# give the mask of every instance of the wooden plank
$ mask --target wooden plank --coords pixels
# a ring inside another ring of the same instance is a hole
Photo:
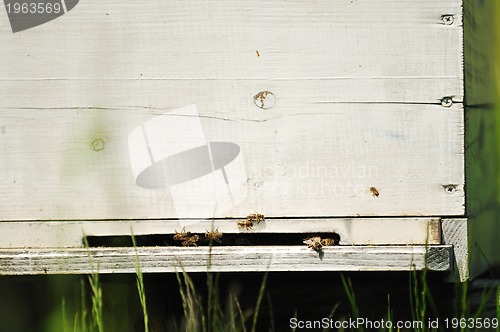
[[[450,95],[455,103],[462,103],[463,85],[461,81],[453,83],[434,77],[411,78],[363,77],[356,77],[341,79],[314,78],[304,79],[211,79],[179,79],[166,77],[162,79],[35,79],[18,80],[14,78],[0,81],[0,94],[2,98],[2,108],[14,110],[19,108],[42,109],[57,109],[61,110],[93,108],[98,109],[118,109],[124,112],[137,109],[162,111],[191,104],[195,104],[202,108],[211,108],[230,117],[237,111],[244,112],[263,113],[261,109],[256,108],[253,98],[259,91],[272,91],[277,99],[276,107],[303,105],[310,107],[316,104],[361,103],[390,103],[417,104],[421,103],[440,104],[443,97]]]
[[[51,22],[12,36],[8,22],[0,23],[0,39],[3,62],[0,66],[1,130],[0,193],[4,199],[0,207],[2,220],[128,219],[242,217],[256,209],[267,216],[408,216],[453,215],[463,214],[463,122],[461,1],[457,0],[437,1],[342,1],[314,3],[272,1],[224,2],[167,3],[163,1],[122,3],[114,0],[105,4],[90,1]],[[230,209],[206,201],[213,193],[201,189],[212,186],[191,183],[189,189],[197,192],[179,198],[173,188],[150,190],[137,186],[128,137],[133,130],[155,116],[195,103],[204,140],[237,143],[244,184],[238,182],[238,200],[233,187],[224,194],[231,197]],[[275,105],[265,110],[258,108],[254,97],[261,91],[271,91],[276,99]],[[439,105],[441,98],[448,96],[455,102],[449,109]],[[375,199],[369,188],[377,187],[381,194]],[[451,24],[442,17],[448,14]]]
[[[53,249],[0,249],[0,275],[43,274],[83,274],[95,272],[104,273],[135,273],[135,261],[137,256],[143,273],[180,272],[182,268],[189,272],[205,272],[210,265],[210,271],[237,271],[242,272],[253,271],[406,271],[414,269],[420,270],[426,267],[432,271],[448,271],[451,267],[451,246],[446,246],[364,246],[349,246],[325,247],[321,255],[305,246],[245,247],[205,248],[141,247],[135,252],[133,248]]]
[[[468,219],[464,218],[446,218],[442,220],[442,232],[443,244],[449,245],[453,245],[453,258],[452,256],[453,267],[450,274],[447,278],[447,281],[452,282],[464,282],[468,280],[470,276],[470,260],[471,248],[469,244],[470,235],[469,232],[470,228]]]
[[[500,223],[496,222],[499,216],[498,209],[494,208],[483,211],[472,218],[449,219],[447,218],[442,219],[442,230],[443,244],[453,245],[454,266],[453,271],[447,279],[451,282],[461,282],[478,277],[486,271],[490,270],[500,264],[500,257],[498,254],[498,240],[496,235],[500,233]]]
[[[251,229],[247,230],[239,228],[236,220],[121,220],[111,221],[107,220],[85,221],[29,222],[0,222],[0,234],[10,234],[0,238],[0,248],[45,247],[53,248],[60,247],[83,247],[83,235],[90,236],[130,236],[132,232],[135,236],[144,235],[161,235],[170,236],[184,227],[187,232],[204,234],[208,230],[217,229],[224,234],[254,234],[263,233],[284,234],[303,233],[304,237],[317,233],[337,233],[340,237],[340,245],[394,245],[441,244],[440,220],[435,218],[365,218],[305,219],[268,219],[257,224]]]
[[[412,0],[403,2],[391,0],[323,1],[312,3],[300,1],[216,1],[168,2],[157,0],[148,2],[132,1],[125,6],[119,1],[109,1],[105,4],[97,0],[79,3],[71,12],[49,23],[15,34],[11,33],[9,24],[5,19],[0,25],[1,58],[6,59],[0,67],[0,80],[59,79],[138,79],[142,78],[215,79],[263,79],[352,78],[423,79],[418,90],[426,90],[428,78],[437,78],[456,88],[462,80],[462,65],[460,57],[462,49],[461,0],[432,1]],[[444,24],[442,15],[453,15],[453,25]],[[454,90],[449,95],[461,95],[461,91]]]
[[[0,111],[3,127],[0,144],[3,156],[0,162],[1,220],[137,219],[243,217],[255,210],[269,217],[338,216],[406,216],[459,215],[464,213],[463,122],[461,103],[447,108],[437,105],[356,104],[288,104],[285,97],[283,102],[264,113],[227,111],[222,114],[214,108],[199,108],[199,117],[188,118],[202,127],[207,141],[230,142],[239,146],[239,168],[236,178],[229,177],[242,199],[229,210],[220,209],[214,216],[215,204],[223,204],[220,200],[211,205],[207,203],[214,186],[189,182],[190,195],[173,198],[172,187],[150,189],[136,185],[130,158],[138,151],[130,149],[129,136],[134,129],[159,114],[157,110],[145,109],[122,110],[116,109],[71,109],[62,111],[50,109],[4,109]],[[166,123],[165,132],[180,118],[170,110],[157,118]],[[370,187],[378,188],[379,196],[372,195]],[[161,139],[157,143],[160,149],[167,145]],[[293,89],[283,94],[293,95]]]

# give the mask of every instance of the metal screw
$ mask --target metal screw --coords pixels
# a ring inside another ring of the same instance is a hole
[[[454,19],[453,15],[442,15],[442,21],[444,25],[452,25],[454,23]]]
[[[447,193],[454,193],[457,189],[457,185],[453,185],[452,184],[448,185],[444,185],[443,187]]]
[[[441,105],[444,107],[448,108],[452,106],[453,102],[451,97],[445,97],[441,99]]]

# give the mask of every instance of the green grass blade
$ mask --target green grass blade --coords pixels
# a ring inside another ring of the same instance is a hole
[[[327,317],[329,322],[333,317],[336,311],[340,304],[340,302],[337,302],[332,308],[332,309],[328,315]],[[321,331],[326,332],[330,330],[330,328],[325,328]]]
[[[66,320],[66,307],[65,298],[63,295],[61,303],[61,307],[62,325],[62,331],[65,332],[66,330],[67,321]]]
[[[392,322],[393,317],[391,305],[390,294],[387,294],[387,320],[388,322]],[[388,328],[388,332],[392,332],[393,330],[392,326]]]
[[[265,290],[267,280],[268,272],[265,272],[260,288],[255,309],[252,324],[252,332],[255,332],[261,303],[262,301]]]
[[[86,298],[85,294],[86,294],[84,281],[82,277],[80,280],[80,284],[81,304],[81,318],[80,331],[84,332],[87,331],[87,327],[86,329],[87,323],[87,313]]]
[[[77,313],[76,311],[75,316],[73,323],[73,332],[76,332],[77,331],[78,321],[78,311]]]
[[[245,322],[246,320],[239,302],[233,295],[232,298],[234,302],[236,305],[240,319],[242,330],[240,330],[244,332],[248,331],[246,329]]]
[[[92,273],[88,278],[92,293],[92,324],[95,329],[100,332],[104,332],[103,323],[103,306],[102,291],[100,286],[99,275],[98,273]]]
[[[500,322],[500,287],[497,288],[496,299],[496,311],[497,321]]]
[[[356,300],[355,295],[352,284],[350,278],[345,278],[343,274],[341,274],[341,278],[344,290],[348,298],[351,308],[352,313],[354,317],[354,319],[356,319],[360,318],[360,316],[358,306]],[[359,331],[364,331],[364,329],[360,328],[359,327]]]
[[[468,316],[469,308],[467,299],[468,289],[468,284],[467,282],[463,282],[461,283],[462,289],[460,302],[461,308],[460,318],[467,318]]]
[[[270,331],[275,331],[274,313],[271,297],[269,292],[265,292],[267,293],[267,301],[269,305],[270,323]]]
[[[409,278],[409,288],[410,298],[409,296],[410,304],[410,308],[413,322],[418,320],[419,301],[418,292],[417,273],[415,269],[412,269],[412,271],[410,271]]]
[[[94,267],[93,260],[91,255],[87,238],[84,233],[83,240],[84,244],[87,250],[88,255],[89,259],[89,263],[92,272],[88,279],[92,294],[92,325],[98,332],[103,332],[104,328],[103,321],[103,305],[102,290],[100,286],[99,273],[98,274],[99,265],[95,270]]]
[[[143,315],[144,332],[149,332],[149,320],[147,311],[147,307],[145,289],[142,271],[140,265],[135,238],[131,227],[131,234],[132,242],[134,247],[135,255],[135,261],[136,281],[136,285],[139,297]]]
[[[295,309],[293,318],[297,319],[298,317],[298,313],[297,309]],[[296,332],[296,328],[295,326],[292,330],[292,332]]]
[[[481,301],[478,307],[474,313],[473,316],[474,319],[480,318],[483,314],[487,305],[489,300],[494,294],[496,290],[493,288],[489,288],[491,289],[484,288],[482,292],[481,299]]]

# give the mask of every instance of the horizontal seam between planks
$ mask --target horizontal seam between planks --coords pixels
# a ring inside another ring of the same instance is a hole
[[[203,77],[173,78],[162,78],[158,77],[144,78],[145,77],[136,78],[132,77],[128,78],[59,78],[55,77],[39,78],[0,78],[0,81],[72,81],[70,80],[79,81],[125,81],[129,80],[138,81],[189,81],[193,80],[208,81],[258,81],[262,80],[279,81],[298,81],[302,80],[306,81],[315,80],[397,80],[406,79],[417,80],[440,79],[453,79],[462,80],[461,76],[405,76],[401,77],[397,76],[391,77],[314,77],[280,78],[252,77],[225,78]]]

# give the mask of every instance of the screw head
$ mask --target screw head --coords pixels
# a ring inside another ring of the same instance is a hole
[[[453,102],[451,97],[445,97],[441,99],[441,105],[444,107],[448,108],[452,106]]]
[[[446,193],[451,194],[457,191],[457,185],[453,185],[452,184],[448,185],[444,185],[443,187]]]
[[[452,25],[454,23],[454,19],[453,15],[442,15],[442,21],[444,25]]]

